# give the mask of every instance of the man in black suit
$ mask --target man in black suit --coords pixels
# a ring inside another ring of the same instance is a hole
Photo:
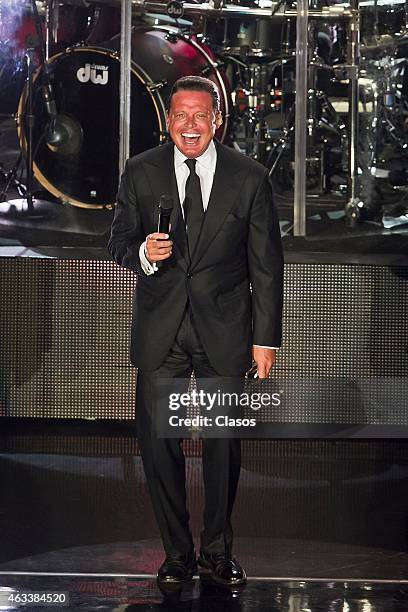
[[[131,361],[138,369],[136,400],[136,420],[139,444],[152,502],[167,557],[158,572],[159,586],[180,585],[192,578],[197,566],[186,503],[185,462],[179,439],[156,437],[154,429],[154,396],[159,378],[189,378],[193,370],[197,378],[236,377],[242,379],[254,359],[260,379],[268,376],[281,341],[283,263],[279,224],[274,204],[268,171],[258,163],[214,140],[215,130],[222,124],[217,87],[204,77],[183,77],[174,85],[169,103],[168,128],[173,142],[142,153],[128,160],[121,181],[108,249],[116,262],[138,274],[132,322]],[[231,554],[233,534],[230,519],[238,483],[240,467],[240,441],[236,439],[205,438],[202,451],[205,505],[198,563],[219,584],[233,586],[245,583],[245,572]],[[157,233],[159,199],[164,193],[172,196],[175,203],[171,216],[171,235]]]

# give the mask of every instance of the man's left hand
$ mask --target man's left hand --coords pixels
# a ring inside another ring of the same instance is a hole
[[[268,377],[270,371],[274,364],[276,360],[276,350],[271,348],[265,348],[257,346],[253,346],[252,351],[252,356],[257,365],[258,375],[259,379],[264,379]]]

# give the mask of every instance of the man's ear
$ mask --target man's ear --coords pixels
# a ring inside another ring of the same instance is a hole
[[[168,130],[169,127],[169,113],[166,109],[166,126]]]
[[[217,111],[215,119],[216,128],[218,128],[222,125],[223,121],[223,119],[221,111]]]

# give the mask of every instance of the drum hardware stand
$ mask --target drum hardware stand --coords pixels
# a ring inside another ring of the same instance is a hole
[[[286,19],[285,38],[282,42],[282,46],[283,56],[288,58],[291,54],[290,35],[290,29],[292,26],[292,22],[290,18]]]
[[[26,192],[24,198],[10,200],[0,203],[0,215],[12,217],[21,217],[36,218],[44,216],[44,204],[49,207],[51,202],[45,202],[33,199],[33,128],[34,124],[33,105],[33,61],[35,48],[28,48],[25,55],[27,66],[27,102],[25,115],[28,128],[26,142]]]
[[[408,32],[408,0],[405,0],[405,16],[404,31],[405,36]]]
[[[348,145],[348,200],[345,209],[346,221],[350,227],[354,227],[361,218],[362,210],[364,204],[360,199],[358,193],[358,147],[359,125],[359,83],[360,45],[360,31],[359,0],[351,0],[351,5],[350,7],[352,15],[349,26],[348,57],[349,95],[349,108],[348,113],[349,117],[348,134],[349,132]]]
[[[292,105],[289,114],[286,126],[283,127],[283,134],[274,145],[269,153],[266,163],[266,167],[270,167],[269,176],[273,176],[284,153],[290,147],[290,143],[293,137],[295,129],[294,124],[294,119],[295,105]]]
[[[4,202],[6,199],[6,195],[12,185],[22,198],[25,196],[25,187],[17,178],[17,173],[21,164],[22,159],[22,155],[20,151],[19,157],[13,167],[8,171],[4,170],[3,166],[0,162],[0,174],[1,178],[5,181],[5,185],[3,189],[0,193],[0,202]]]
[[[307,138],[307,154],[306,161],[312,166],[316,166],[316,162],[320,164],[319,176],[320,186],[315,193],[325,193],[327,187],[325,169],[325,158],[327,150],[326,139],[320,137],[320,143],[316,143],[315,135],[317,129],[323,129],[339,137],[341,148],[344,152],[347,139],[346,128],[344,124],[339,122],[338,116],[326,93],[319,89],[318,80],[318,70],[327,70],[332,71],[332,67],[323,63],[318,57],[315,48],[314,55],[309,62],[308,73],[308,82],[310,86],[308,90]],[[316,158],[315,150],[319,149],[319,154]]]
[[[307,130],[307,143],[306,164],[310,167],[315,167],[319,164],[319,185],[314,189],[314,193],[308,193],[308,195],[317,195],[326,192],[327,188],[327,175],[325,171],[325,160],[327,149],[326,141],[322,138],[320,142],[316,142],[315,138],[316,130],[320,128],[328,131],[340,139],[340,147],[343,152],[347,141],[346,127],[343,123],[339,125],[338,116],[326,94],[322,91],[310,89],[308,97],[309,108]],[[283,155],[292,145],[295,128],[294,121],[295,109],[295,105],[291,106],[286,123],[283,129],[283,134],[270,150],[265,166],[269,168],[269,176],[273,176]]]
[[[270,108],[271,98],[268,85],[270,76],[274,71],[276,67],[281,64],[281,60],[276,60],[267,64],[260,65],[255,63],[247,64],[240,62],[238,64],[244,68],[244,85],[248,98],[248,106],[241,121],[245,131],[245,143],[248,147],[246,154],[257,160],[265,166],[267,155],[269,156],[268,145],[270,142],[266,120],[266,116]],[[238,142],[236,138],[234,142]]]
[[[317,54],[317,50],[315,48],[308,62],[308,80],[307,119],[306,162],[309,168],[318,169],[318,184],[313,193],[307,193],[314,196],[325,192],[327,188],[327,174],[325,170],[325,160],[328,146],[324,134],[316,142],[316,132],[319,128],[339,138],[341,151],[345,151],[347,139],[346,126],[339,119],[338,115],[325,92],[320,89],[318,83],[319,70],[327,70],[332,71],[332,67],[322,63]],[[295,105],[293,104],[289,110],[282,135],[270,150],[266,163],[270,176],[273,176],[284,153],[292,146],[295,127]],[[312,174],[316,177],[316,171]]]
[[[272,7],[271,14],[270,16],[272,17],[280,10],[282,6],[284,6],[284,10],[286,9],[287,1],[288,0],[278,0],[278,1],[275,6]]]
[[[166,85],[167,85],[167,82],[164,78],[163,80],[156,82],[148,84],[147,86],[150,92],[155,92],[161,89]]]
[[[368,126],[367,131],[369,135],[374,134],[374,137],[368,139],[368,150],[367,155],[368,159],[364,159],[362,181],[362,193],[369,203],[374,190],[373,181],[377,178],[379,178],[377,170],[382,145],[393,144],[397,146],[402,152],[407,148],[407,142],[398,135],[399,131],[392,119],[392,114],[396,114],[397,108],[395,103],[396,99],[396,89],[392,82],[392,72],[393,62],[392,58],[388,57],[388,63],[383,64],[383,68],[385,72],[383,80],[376,81],[374,77],[372,86],[373,92],[373,114]],[[381,209],[381,205],[374,206],[370,208],[378,213]],[[375,66],[377,72],[379,66]]]
[[[27,70],[27,99],[25,105],[25,113],[26,124],[28,128],[26,136],[26,189],[24,198],[10,200],[0,203],[0,215],[12,217],[38,218],[42,218],[48,215],[51,207],[55,207],[53,203],[49,201],[34,199],[33,194],[33,179],[34,175],[33,168],[33,132],[35,117],[33,113],[33,65],[36,48],[32,47],[26,49],[25,55]],[[31,0],[32,10],[37,34],[41,42],[40,51],[41,63],[45,65],[44,56],[44,45],[38,12],[35,0]]]
[[[375,151],[370,170],[371,174],[375,171],[378,160],[381,141],[382,143],[381,133],[382,127],[394,142],[403,148],[405,142],[396,134],[396,127],[393,123],[389,115],[395,107],[395,91],[391,81],[390,66],[386,67],[387,72],[385,82],[385,92],[380,91],[380,87],[375,87],[373,106],[373,118],[371,126],[376,133],[375,144]]]
[[[53,0],[46,0],[45,27],[46,34],[45,49],[45,59],[48,63],[50,56],[51,41],[55,42],[56,38],[55,31],[55,24],[58,17],[58,4]]]
[[[44,42],[40,25],[40,21],[35,1],[36,0],[32,0],[33,12],[37,33],[41,41],[40,49],[41,61],[44,70],[43,75],[43,83],[42,92],[44,99],[47,112],[50,118],[49,123],[45,129],[45,139],[48,146],[54,150],[67,153],[72,152],[82,145],[83,134],[81,126],[76,123],[72,118],[65,114],[58,114],[54,97],[50,73],[50,65],[47,58],[49,51],[49,35],[56,41],[56,35],[52,28],[52,23],[55,13],[58,14],[58,3],[54,4],[55,0],[47,0],[46,23],[46,30],[47,38]]]

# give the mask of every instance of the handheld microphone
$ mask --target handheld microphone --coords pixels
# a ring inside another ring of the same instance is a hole
[[[158,220],[158,225],[157,232],[169,234],[170,222],[170,218],[173,208],[173,197],[166,195],[161,195],[158,207],[159,211]],[[160,268],[164,262],[159,260],[157,263],[157,267]]]
[[[170,222],[170,218],[173,207],[173,197],[166,195],[161,195],[158,207],[159,211],[158,222],[158,227],[157,231],[161,233],[169,233]]]

